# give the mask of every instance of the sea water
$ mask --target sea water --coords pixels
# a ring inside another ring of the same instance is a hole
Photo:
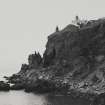
[[[71,96],[55,95],[43,94],[27,93],[22,90],[20,91],[11,91],[13,90],[6,92],[1,91],[0,94],[0,105],[90,105],[90,103],[86,100],[79,99],[77,98],[78,99],[71,98]]]

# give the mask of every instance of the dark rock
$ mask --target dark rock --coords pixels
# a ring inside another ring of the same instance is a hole
[[[21,75],[17,74],[14,74],[10,77],[8,77],[8,83],[16,84],[17,83],[21,83],[22,80]]]
[[[92,105],[105,105],[105,93],[103,93],[94,98],[93,103],[92,101]]]
[[[9,91],[10,89],[10,85],[9,84],[2,81],[0,81],[0,91]]]
[[[54,64],[54,58],[56,57],[56,53],[55,49],[52,49],[51,53],[49,54],[48,55],[45,51],[44,55],[43,62],[44,67],[46,67]]]
[[[25,88],[25,84],[21,83],[18,83],[13,85],[9,88],[12,90],[20,90]]]
[[[55,91],[63,94],[69,92],[73,89],[76,93],[76,97],[80,97],[84,96],[89,98],[90,94],[98,95],[100,100],[97,102],[101,103],[100,102],[102,103],[100,97],[104,97],[102,94],[101,96],[98,94],[105,93],[105,41],[105,19],[99,19],[97,20],[92,20],[87,22],[87,23],[80,27],[71,24],[62,30],[55,32],[49,36],[48,37],[48,42],[47,42],[45,51],[42,58],[39,53],[37,53],[29,55],[28,61],[29,65],[22,65],[21,71],[18,73],[14,75],[9,78],[9,81],[16,84],[13,86],[17,86],[22,84],[25,83],[25,91],[49,92]],[[83,93],[82,95],[79,93]]]
[[[42,62],[42,58],[40,54],[35,52],[35,54],[33,54],[29,55],[28,61],[29,65],[29,69],[36,68],[40,66]]]
[[[35,91],[33,92],[42,93],[52,92],[53,91],[54,93],[55,89],[55,86],[51,81],[41,80],[38,79],[35,84],[31,84],[33,83],[27,85],[25,88],[25,91],[28,92]]]
[[[27,69],[28,70],[29,69],[29,65],[26,64],[22,64],[21,69],[22,71],[23,69],[25,73]]]

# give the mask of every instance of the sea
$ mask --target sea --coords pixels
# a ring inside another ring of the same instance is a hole
[[[69,95],[70,96],[66,95],[67,96],[61,95],[53,95],[49,93],[45,94],[37,94],[33,92],[28,93],[23,90],[16,90],[18,91],[14,90],[9,90],[11,91],[0,91],[0,105],[91,105],[91,104],[88,100],[80,98],[74,98]],[[0,80],[6,81],[5,80],[5,79],[1,78]]]

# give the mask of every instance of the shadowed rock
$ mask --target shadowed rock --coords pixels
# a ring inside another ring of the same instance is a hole
[[[29,69],[29,65],[26,64],[22,64],[21,69],[22,71],[23,69],[25,73],[27,69],[28,70]]]
[[[0,91],[9,91],[10,89],[10,85],[9,84],[2,81],[0,81]]]
[[[42,62],[42,58],[40,54],[35,52],[35,54],[33,54],[29,55],[28,60],[29,65],[29,69],[36,68],[40,66]]]
[[[28,61],[28,65],[22,65],[21,71],[15,75],[14,75],[9,79],[16,84],[20,83],[20,87],[24,82],[27,87],[25,87],[26,92],[27,91],[43,91],[43,92],[48,89],[48,90],[53,91],[59,91],[61,93],[71,93],[71,89],[72,90],[79,94],[77,95],[81,97],[80,93],[85,94],[85,95],[82,96],[84,97],[88,97],[89,100],[89,95],[87,96],[87,94],[92,94],[93,94],[97,96],[98,94],[99,98],[105,96],[99,94],[105,93],[105,41],[105,19],[100,19],[96,20],[86,21],[86,24],[85,24],[81,27],[76,26],[72,24],[69,25],[63,29],[59,31],[55,32],[49,36],[48,37],[48,42],[47,42],[45,51],[42,58],[39,53],[37,53],[29,55]],[[50,85],[53,84],[54,86]],[[40,81],[37,80],[40,79]],[[54,90],[53,89],[55,86]]]

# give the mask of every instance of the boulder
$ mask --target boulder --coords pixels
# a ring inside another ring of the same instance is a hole
[[[10,89],[10,85],[9,84],[4,82],[5,81],[0,81],[0,91],[9,91]]]
[[[20,90],[25,88],[25,84],[23,83],[18,83],[16,84],[15,84],[11,86],[10,87],[11,90]]]

